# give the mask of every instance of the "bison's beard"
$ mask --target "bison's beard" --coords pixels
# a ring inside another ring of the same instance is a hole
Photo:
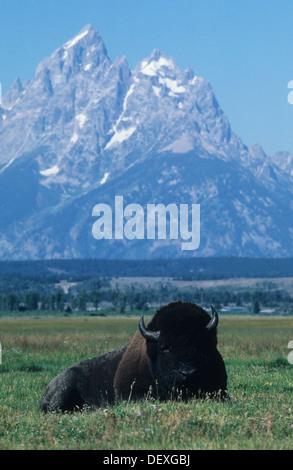
[[[209,367],[193,366],[195,367],[189,366],[185,367],[179,367],[175,369],[166,371],[166,368],[162,374],[163,375],[158,374],[156,382],[158,386],[157,392],[160,398],[166,400],[188,400],[194,398],[205,398],[209,397],[224,398],[226,397],[226,377],[217,377],[218,370],[216,371]]]
[[[227,393],[226,390],[212,388],[205,386],[205,384],[201,382],[197,376],[191,377],[184,379],[180,377],[180,373],[174,373],[174,380],[163,383],[157,380],[158,388],[158,395],[161,400],[181,401],[185,401],[189,400],[193,398],[218,398],[222,399],[227,397]]]
[[[167,400],[187,400],[191,398],[200,396],[202,392],[201,387],[196,371],[188,376],[180,371],[179,370],[175,370],[166,375],[165,373],[163,377],[158,377],[156,381],[158,389],[157,390],[160,399]]]

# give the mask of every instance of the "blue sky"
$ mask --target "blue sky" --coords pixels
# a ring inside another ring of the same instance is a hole
[[[90,23],[100,32],[106,46],[109,57],[113,60],[118,56],[126,55],[131,68],[157,48],[175,59],[178,65],[183,69],[190,67],[195,73],[210,81],[218,101],[230,120],[233,131],[237,133],[247,145],[258,141],[269,155],[279,150],[287,150],[293,153],[293,106],[288,103],[288,82],[293,80],[293,0],[201,0],[4,0],[0,0],[0,79],[4,94],[17,76],[22,80],[33,78],[37,64],[77,33],[85,24]]]

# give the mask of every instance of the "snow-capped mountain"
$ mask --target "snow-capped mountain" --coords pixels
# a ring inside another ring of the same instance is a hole
[[[293,256],[293,157],[286,152],[278,152],[275,156],[267,157],[259,144],[248,147],[232,131],[228,119],[217,102],[211,86],[206,80],[195,75],[191,69],[181,71],[173,59],[156,50],[131,71],[125,57],[111,61],[100,35],[91,25],[87,25],[73,38],[40,63],[32,80],[22,83],[17,79],[3,98],[0,113],[0,259],[14,259],[86,257],[131,258],[194,256]],[[114,208],[114,198],[123,195],[125,204],[136,203],[146,208],[147,204],[201,204],[200,247],[195,251],[183,252],[180,247],[181,240],[136,239],[96,240],[92,234],[93,218],[92,211],[95,204],[104,203]]]

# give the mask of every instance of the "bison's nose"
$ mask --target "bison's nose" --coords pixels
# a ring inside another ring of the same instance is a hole
[[[185,379],[189,376],[193,374],[196,370],[195,368],[181,368],[183,369],[179,369],[179,372],[181,376]]]

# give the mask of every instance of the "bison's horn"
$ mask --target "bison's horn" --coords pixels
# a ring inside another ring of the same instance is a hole
[[[148,340],[153,342],[157,342],[159,338],[160,334],[160,331],[152,331],[147,329],[144,323],[144,317],[143,314],[140,318],[139,327],[140,332],[144,338]]]
[[[218,323],[218,314],[216,310],[212,305],[211,307],[212,311],[212,315],[211,319],[206,327],[209,330],[215,329],[217,327]]]

